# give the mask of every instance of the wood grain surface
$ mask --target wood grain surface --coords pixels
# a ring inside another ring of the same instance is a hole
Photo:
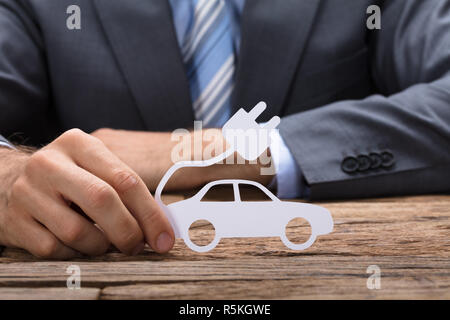
[[[21,250],[7,248],[0,255],[0,299],[261,299],[450,299],[450,196],[441,195],[319,203],[331,211],[335,224],[333,233],[319,237],[314,245],[305,251],[297,252],[287,249],[278,238],[257,238],[223,239],[213,251],[201,254],[189,250],[181,240],[177,240],[175,247],[170,253],[163,255],[157,254],[148,249],[139,256],[132,257],[126,256],[113,249],[104,256],[92,258],[85,257],[70,261],[48,261],[40,260]],[[74,263],[81,268],[81,290],[70,290],[66,288],[67,277],[66,268]],[[377,290],[368,290],[366,283],[369,276],[366,272],[369,265],[377,265],[381,271],[381,288]],[[212,232],[199,225],[190,232],[197,237],[207,236]],[[287,231],[291,233],[301,233],[308,229],[291,223]],[[180,195],[165,196],[166,203],[184,199]]]

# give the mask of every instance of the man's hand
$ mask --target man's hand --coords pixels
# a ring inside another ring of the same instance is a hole
[[[17,162],[15,176],[11,184],[6,186],[1,182],[0,188],[6,191],[0,201],[0,244],[23,248],[40,257],[62,259],[73,257],[79,252],[89,255],[99,255],[104,253],[112,242],[118,249],[127,254],[137,254],[142,250],[146,241],[156,252],[166,252],[172,248],[174,241],[173,231],[164,214],[152,197],[145,184],[139,176],[108,149],[100,140],[77,129],[66,132],[49,145],[30,155],[25,155],[15,151],[9,151],[8,161]],[[75,204],[86,216],[76,212],[70,204]],[[0,175],[9,173],[0,171]]]
[[[107,129],[99,129],[91,134],[98,138],[117,156],[140,175],[150,190],[155,190],[159,182],[165,173],[174,163],[171,156],[174,149],[179,142],[171,140],[171,133],[130,131]],[[165,187],[165,191],[170,190],[180,190],[198,187],[208,182],[221,179],[248,179],[268,185],[272,179],[275,172],[270,175],[261,175],[261,168],[272,165],[270,154],[264,154],[265,159],[260,158],[257,164],[246,162],[235,153],[232,160],[228,159],[225,163],[202,168],[182,168],[174,174]],[[210,152],[203,152],[207,149],[226,151],[227,145],[220,129],[206,129],[198,132],[190,132],[187,146],[190,150],[191,158],[182,160],[195,160],[200,159],[205,160],[217,155],[215,151]],[[202,142],[196,147],[194,140]],[[194,135],[200,135],[195,138]]]

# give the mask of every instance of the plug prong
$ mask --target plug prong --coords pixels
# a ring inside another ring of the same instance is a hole
[[[281,121],[280,117],[276,116],[273,116],[263,127],[264,129],[269,130],[275,129],[280,123]]]
[[[267,107],[265,102],[259,102],[253,109],[249,111],[249,118],[254,120],[258,118],[266,108]]]

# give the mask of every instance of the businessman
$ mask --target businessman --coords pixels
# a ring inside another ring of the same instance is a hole
[[[259,121],[266,121],[276,114],[282,117],[281,129],[269,151],[277,170],[276,177],[260,175],[261,164],[219,165],[205,169],[190,169],[175,176],[168,188],[191,188],[219,178],[237,177],[255,180],[276,189],[280,197],[335,198],[447,192],[450,188],[450,0],[282,0],[0,0],[0,132],[3,136],[0,149],[0,245],[24,248],[39,257],[65,259],[79,254],[96,255],[104,253],[111,243],[126,254],[138,254],[146,243],[158,252],[168,252],[173,246],[174,234],[166,218],[150,194],[171,162],[170,155],[174,145],[169,132],[177,128],[190,128],[195,120],[201,120],[219,142],[222,138],[218,129],[239,107],[252,108],[258,101],[265,100],[270,108]],[[366,26],[367,8],[376,4],[381,10],[381,29],[372,30]]]

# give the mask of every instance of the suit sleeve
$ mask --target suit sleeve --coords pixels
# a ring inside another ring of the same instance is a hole
[[[32,143],[45,135],[48,131],[47,116],[49,109],[49,82],[47,76],[44,47],[37,22],[33,18],[32,11],[24,0],[0,0],[0,134],[17,142]],[[24,137],[32,137],[26,141],[20,141]]]
[[[382,10],[382,30],[368,31],[371,35],[369,40],[372,54],[372,68],[374,80],[381,93],[356,101],[342,101],[284,118],[281,125],[281,133],[310,187],[310,199],[372,197],[378,196],[450,192],[450,4],[448,0],[418,1],[396,1],[387,1]]]

